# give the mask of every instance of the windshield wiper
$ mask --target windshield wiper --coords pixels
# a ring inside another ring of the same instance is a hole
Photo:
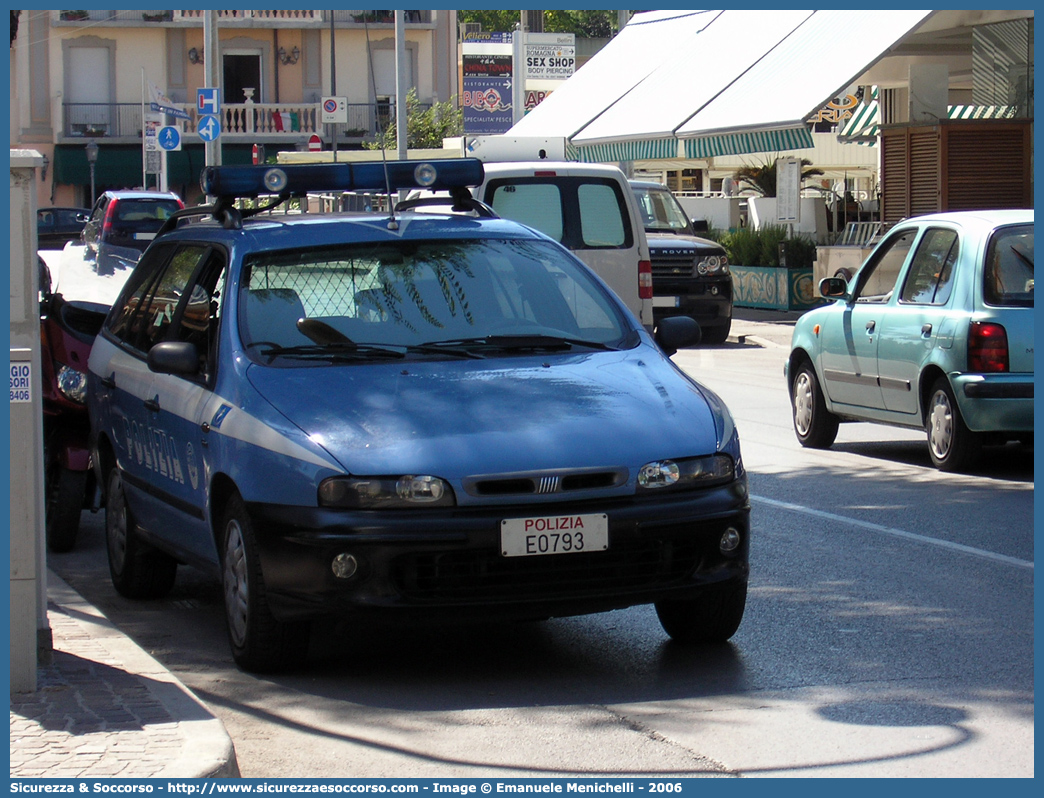
[[[506,351],[523,350],[539,350],[543,351],[568,350],[574,347],[581,347],[606,351],[617,351],[615,347],[600,342],[549,335],[530,334],[520,335],[495,335],[430,342],[423,346],[431,348],[457,348],[461,349],[478,348],[486,348]]]
[[[307,359],[363,359],[374,358],[403,359],[409,354],[427,354],[466,359],[484,359],[483,355],[474,352],[446,349],[437,346],[421,345],[394,344],[389,346],[402,346],[402,351],[383,345],[349,342],[298,345],[285,347],[261,341],[250,346],[269,346],[258,353],[270,363],[279,356]]]
[[[307,359],[330,359],[378,358],[401,359],[405,357],[404,352],[381,346],[349,342],[284,346],[262,341],[253,343],[249,346],[266,346],[270,348],[260,351],[260,356],[268,358],[269,364],[278,357],[287,357]]]
[[[1034,266],[1033,260],[1031,259],[1017,248],[1017,247],[1011,244],[1010,248],[1015,255],[1032,270]]]
[[[426,344],[406,345],[407,352],[414,354],[428,354],[461,358],[468,359],[485,359],[484,355],[465,349],[457,349],[444,347],[442,342]]]

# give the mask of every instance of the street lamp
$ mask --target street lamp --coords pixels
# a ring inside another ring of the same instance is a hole
[[[90,200],[88,204],[93,206],[95,195],[95,165],[97,161],[99,151],[99,147],[93,139],[86,146],[86,157],[89,165],[90,175]]]

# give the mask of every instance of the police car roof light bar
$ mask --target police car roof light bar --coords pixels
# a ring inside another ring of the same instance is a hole
[[[407,161],[275,166],[210,166],[201,171],[200,184],[203,192],[213,197],[254,197],[262,195],[296,196],[325,191],[375,191],[413,189],[450,190],[460,187],[480,185],[484,176],[482,161],[472,158],[428,161]]]

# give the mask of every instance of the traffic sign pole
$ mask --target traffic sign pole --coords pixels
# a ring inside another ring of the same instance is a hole
[[[203,14],[204,56],[204,85],[210,87],[220,86],[221,75],[220,70],[221,60],[217,10],[205,10]],[[222,166],[222,154],[220,145],[216,139],[210,140],[205,140],[205,162],[207,166]],[[218,114],[220,109],[214,109],[211,113]],[[213,92],[219,91],[214,87]]]

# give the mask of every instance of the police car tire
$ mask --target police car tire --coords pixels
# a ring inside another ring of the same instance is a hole
[[[72,470],[55,463],[51,468],[47,482],[46,537],[49,550],[56,553],[68,552],[73,550],[78,532],[81,512],[83,508],[87,476],[86,472]]]
[[[241,497],[236,493],[230,499],[223,514],[221,530],[222,584],[230,648],[237,665],[246,671],[263,673],[287,670],[302,663],[306,656],[311,626],[305,621],[280,622],[272,615],[268,603],[253,526]],[[233,613],[242,613],[244,618],[233,617]]]
[[[118,466],[112,466],[106,481],[106,506],[105,515],[106,545],[111,579],[114,587],[121,596],[133,599],[154,599],[164,597],[172,588],[176,577],[177,561],[145,543],[136,532],[136,523],[125,496],[121,474]]]
[[[684,643],[723,643],[732,637],[741,623],[746,603],[747,583],[732,581],[710,587],[696,599],[656,602],[655,608],[662,627],[673,640]]]

